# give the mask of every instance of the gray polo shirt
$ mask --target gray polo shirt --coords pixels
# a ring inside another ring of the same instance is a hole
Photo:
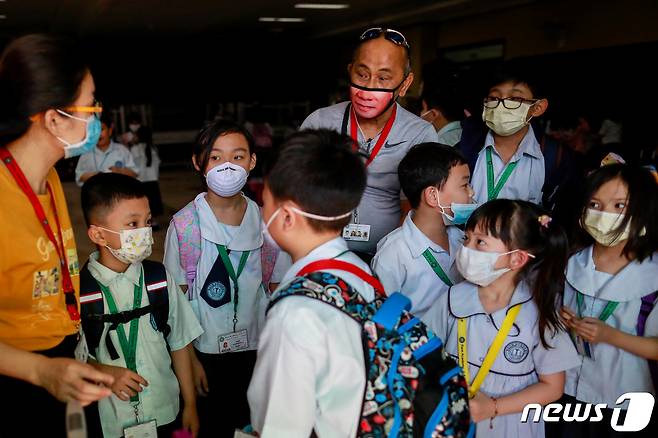
[[[349,249],[374,254],[379,240],[399,226],[401,217],[400,204],[400,184],[397,171],[399,163],[413,145],[426,142],[438,142],[437,133],[433,126],[397,104],[397,115],[385,144],[367,169],[368,173],[367,186],[360,204],[352,220],[362,224],[371,225],[370,240],[366,242],[348,241]],[[323,128],[335,130],[349,135],[350,131],[349,116],[344,123],[349,102],[344,102],[316,110],[302,124],[301,129],[318,129]],[[368,141],[358,130],[359,145],[361,153],[370,154],[377,142],[378,136]]]

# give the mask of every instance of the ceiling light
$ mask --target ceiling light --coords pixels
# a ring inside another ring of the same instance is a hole
[[[286,17],[259,17],[258,21],[263,22],[269,22],[290,23],[297,23],[304,22],[306,18]]]
[[[349,4],[339,3],[298,3],[293,7],[300,9],[311,9],[334,10],[348,9],[351,6]]]

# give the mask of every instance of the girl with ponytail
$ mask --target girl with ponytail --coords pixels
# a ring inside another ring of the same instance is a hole
[[[560,398],[564,389],[565,371],[579,364],[577,353],[558,316],[559,304],[562,300],[564,272],[568,254],[566,234],[540,207],[525,201],[501,199],[488,202],[478,208],[467,222],[463,247],[457,253],[456,264],[465,281],[454,286],[435,303],[425,317],[426,322],[445,343],[447,352],[456,358],[464,370],[469,386],[471,416],[477,424],[476,437],[545,437],[543,423],[521,422],[521,413],[528,403],[548,404]]]

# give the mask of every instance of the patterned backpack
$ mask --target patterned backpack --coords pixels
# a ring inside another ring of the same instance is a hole
[[[281,300],[289,296],[303,296],[321,301],[338,309],[359,323],[362,327],[366,376],[366,384],[357,436],[365,438],[399,437],[404,438],[468,438],[474,436],[475,428],[471,422],[468,407],[467,385],[460,368],[455,361],[446,355],[441,341],[418,319],[408,312],[411,305],[410,300],[399,292],[386,297],[382,285],[376,278],[347,262],[332,259],[313,262],[301,270],[287,288],[278,292],[268,307],[268,311]],[[340,279],[324,270],[340,270],[352,273],[372,285],[376,293],[374,301],[367,303],[361,295]]]
[[[172,220],[177,236],[179,251],[180,263],[185,271],[188,288],[191,292],[196,275],[197,265],[201,255],[201,237],[199,217],[193,200],[173,216]],[[261,251],[262,277],[264,287],[269,296],[269,285],[273,272],[276,260],[279,253],[279,249],[269,244],[265,238]]]

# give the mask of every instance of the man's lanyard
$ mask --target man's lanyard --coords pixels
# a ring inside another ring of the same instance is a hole
[[[509,310],[493,342],[490,347],[478,373],[472,383],[470,383],[470,377],[467,350],[467,320],[463,318],[458,319],[458,357],[459,363],[463,370],[466,381],[469,383],[469,398],[473,398],[477,393],[495,360],[521,308],[521,303],[509,309]]]
[[[613,313],[619,303],[614,301],[609,301],[604,308],[599,316],[599,321],[605,322]],[[582,318],[582,311],[584,303],[584,298],[581,292],[577,291],[576,296],[577,301],[578,313],[579,318]]]
[[[51,227],[39,199],[32,189],[23,172],[18,165],[9,151],[5,147],[0,147],[0,157],[7,167],[17,184],[27,197],[31,204],[37,217],[43,228],[48,238],[54,246],[60,261],[60,265],[62,273],[62,286],[65,296],[65,302],[67,310],[72,321],[78,323],[80,319],[77,303],[66,256],[66,251],[61,227],[57,211],[55,199],[52,189],[47,182],[47,188],[51,201],[56,223],[60,243],[59,245]]]
[[[380,135],[370,155],[366,161],[365,165],[367,168],[375,158],[383,146],[386,141],[396,117],[397,109],[397,105],[393,105],[393,110]],[[354,143],[355,152],[358,152],[359,147],[358,136],[358,123],[356,117],[355,110],[351,106],[350,115],[350,123],[351,137]]]
[[[227,272],[234,285],[234,292],[233,297],[234,307],[233,330],[235,333],[238,320],[237,316],[239,297],[239,292],[238,279],[243,271],[251,251],[244,251],[239,261],[237,275],[230,260],[226,246],[217,244],[217,249]]]
[[[491,150],[492,146],[486,147],[487,175],[487,184],[488,200],[498,199],[497,198],[500,192],[515,168],[516,168],[518,161],[508,163],[499,178],[498,182],[494,186],[494,170]]]
[[[136,351],[138,335],[139,323],[140,318],[135,318],[130,321],[129,334],[129,339],[126,335],[123,323],[118,324],[117,329],[117,333],[124,358],[127,368],[137,374],[136,357]],[[139,284],[134,286],[134,298],[132,311],[141,308],[143,286],[143,271],[140,273]],[[119,313],[117,306],[108,287],[97,281],[106,299],[109,310],[111,314],[115,314]],[[129,400],[133,403],[139,403],[139,396],[135,395]],[[110,336],[109,331],[106,336]]]
[[[450,287],[454,285],[450,278],[447,275],[433,255],[431,250],[428,247],[422,254],[432,269],[436,274],[444,283],[446,285]]]

